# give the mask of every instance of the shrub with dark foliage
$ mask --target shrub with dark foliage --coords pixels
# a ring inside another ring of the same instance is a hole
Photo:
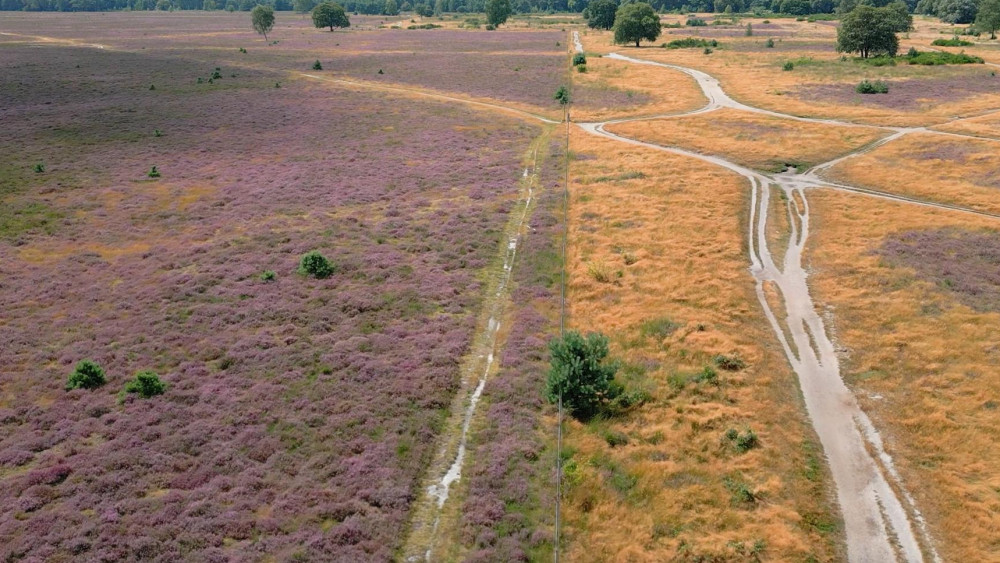
[[[84,389],[96,389],[106,383],[106,377],[103,369],[96,363],[88,359],[79,362],[67,380],[66,389],[69,390],[81,388]]]

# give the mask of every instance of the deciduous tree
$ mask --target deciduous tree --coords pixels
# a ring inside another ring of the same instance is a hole
[[[334,27],[346,28],[350,26],[349,20],[342,6],[332,2],[324,2],[313,8],[312,17],[314,26],[318,28],[329,27],[332,33]]]
[[[275,20],[274,11],[272,7],[263,5],[256,5],[251,12],[252,26],[257,33],[262,34],[267,42],[267,33],[272,30]]]
[[[661,33],[661,26],[659,18],[656,12],[648,3],[640,2],[632,2],[621,6],[616,12],[614,26],[614,43],[619,44],[634,43],[637,48],[642,40],[655,41]]]
[[[981,0],[975,22],[977,27],[982,31],[988,31],[991,35],[990,39],[996,39],[996,32],[1000,27],[1000,0]]]
[[[895,56],[898,50],[899,41],[896,34],[899,23],[896,15],[888,8],[876,8],[866,5],[860,5],[843,17],[837,36],[837,48],[838,52],[859,53],[862,58],[881,55]]]
[[[487,0],[485,4],[485,11],[488,23],[496,27],[506,22],[512,11],[511,5],[509,0]]]

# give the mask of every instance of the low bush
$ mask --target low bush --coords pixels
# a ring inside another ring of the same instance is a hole
[[[954,37],[951,39],[937,39],[932,42],[932,45],[937,46],[947,46],[951,47],[966,46],[970,46],[975,43],[960,39],[958,37]]]
[[[582,53],[575,53],[572,59],[572,65],[575,66],[580,65],[584,65],[587,63],[586,56]]]
[[[75,367],[74,371],[69,375],[66,386],[66,390],[78,389],[95,389],[105,384],[106,378],[104,370],[96,363],[88,359],[79,362]]]
[[[316,71],[323,70],[323,68],[321,62],[317,60],[313,63],[312,68],[314,70],[318,70]]]
[[[299,273],[305,275],[310,275],[316,278],[320,279],[329,277],[335,272],[335,268],[328,259],[319,252],[314,250],[307,253],[300,258]]]
[[[710,48],[707,48],[707,47],[703,50],[703,54],[708,55],[712,53],[714,51]]]
[[[578,73],[586,73],[587,71],[587,66],[582,64],[575,67]]]
[[[782,68],[783,71],[791,71],[794,69],[794,65],[795,64],[790,61],[786,61],[788,62],[785,62]]]
[[[156,373],[151,371],[141,371],[136,373],[135,377],[126,384],[124,388],[124,393],[134,393],[145,399],[162,394],[166,391],[166,384],[161,381]]]
[[[485,30],[489,31],[493,31],[497,28],[495,26],[491,24],[487,24],[485,27]]]
[[[442,26],[437,24],[427,23],[428,24],[411,25],[406,28],[409,30],[420,30],[441,28]],[[487,26],[488,30],[490,26]]]
[[[674,40],[668,43],[663,44],[663,47],[669,49],[695,48],[712,47],[718,47],[718,40],[709,40],[693,38],[685,38],[683,39]]]
[[[937,65],[960,64],[983,64],[984,60],[980,57],[969,55],[965,53],[927,52],[915,52],[915,54],[908,54],[905,58],[910,65]]]
[[[689,17],[686,22],[685,26],[696,27],[707,26],[707,22],[703,19],[698,18],[694,17]]]
[[[768,48],[773,48],[775,47],[775,43],[773,39],[769,37],[765,43],[765,47]]]
[[[868,80],[862,80],[856,87],[856,92],[863,94],[885,94],[889,92],[888,85],[884,82],[880,80],[872,82]]]
[[[154,133],[154,137],[162,137],[163,135],[162,131],[158,129],[155,129],[153,135]]]
[[[731,428],[725,433],[725,438],[737,453],[743,454],[759,446],[759,440],[754,430],[748,429],[743,433]]]
[[[481,26],[481,21],[477,18],[468,18],[459,26],[464,28],[479,29]]]
[[[715,356],[713,359],[713,363],[720,369],[728,371],[739,371],[746,368],[747,364],[737,355],[728,356],[720,354]]]
[[[627,445],[629,443],[629,439],[627,435],[620,431],[612,430],[608,430],[603,433],[603,438],[611,448]]]
[[[36,163],[33,168],[34,172],[37,173],[44,173],[45,171],[45,167],[43,163]]]
[[[214,80],[217,80],[222,78],[221,69],[220,67],[216,67],[212,74],[210,78]]]
[[[158,170],[157,166],[153,165],[147,174],[148,178],[159,178],[161,175],[159,171]]]
[[[270,282],[275,281],[277,276],[275,272],[271,270],[266,270],[260,274],[260,280],[264,282]]]

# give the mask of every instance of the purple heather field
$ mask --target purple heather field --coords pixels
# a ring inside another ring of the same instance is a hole
[[[1000,233],[993,231],[969,231],[950,228],[902,232],[888,237],[877,252],[890,265],[912,268],[917,278],[933,284],[942,290],[952,295],[960,302],[979,312],[1000,312]]]
[[[268,45],[250,29],[247,14],[206,14],[139,12],[134,13],[60,14],[4,14],[11,24],[0,23],[0,31],[57,38],[121,49],[150,52],[209,63],[208,71],[217,66],[248,66],[391,84],[401,84],[533,106],[551,113],[559,109],[552,95],[566,79],[566,33],[558,31],[530,31],[400,30],[388,29],[368,33],[316,30],[308,16],[278,11],[275,28],[267,37],[278,44]],[[312,71],[312,64],[319,59],[324,70]],[[352,15],[352,22],[362,22]]]
[[[480,297],[479,273],[496,254],[499,234],[517,197],[520,158],[539,128],[498,114],[322,84],[272,69],[278,57],[237,66],[203,48],[184,58],[176,36],[163,49],[126,51],[16,44],[0,38],[0,146],[0,358],[0,559],[29,561],[168,561],[391,560],[405,530],[408,512],[459,380],[459,362],[471,339]],[[482,558],[518,555],[545,539],[522,517],[512,529],[499,521],[518,519],[517,507],[547,502],[517,483],[536,473],[541,447],[537,414],[547,320],[534,308],[553,298],[550,279],[538,275],[552,252],[548,235],[529,236],[517,297],[531,302],[519,309],[500,375],[487,386],[488,427],[478,433],[469,486],[488,500],[467,524],[468,541]],[[108,384],[97,390],[64,391],[67,374],[83,358],[92,358],[107,370]],[[140,369],[154,369],[169,386],[164,396],[117,399],[126,380]],[[330,279],[318,280],[296,274],[299,256],[315,248],[338,267]],[[552,230],[551,201],[540,206],[534,225],[540,234]],[[121,46],[137,44],[126,26],[107,28]],[[86,26],[75,30],[84,43],[112,43]],[[490,537],[500,528],[517,530],[514,539]],[[155,164],[163,176],[151,181],[145,174]],[[206,83],[216,65],[224,78]],[[275,271],[276,281],[262,281],[265,270]]]

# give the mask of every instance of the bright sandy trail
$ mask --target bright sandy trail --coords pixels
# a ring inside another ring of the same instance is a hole
[[[857,562],[924,561],[926,553],[934,562],[939,560],[922,518],[883,446],[879,434],[841,378],[836,350],[810,296],[802,257],[809,231],[809,206],[804,190],[827,184],[817,174],[842,159],[816,167],[802,175],[791,173],[766,175],[720,158],[631,139],[606,131],[603,123],[578,124],[585,131],[629,143],[699,159],[743,175],[751,184],[751,209],[748,234],[751,263],[750,270],[756,281],[756,291],[760,304],[799,380],[808,413],[821,442],[833,475],[847,538],[848,560]],[[725,107],[784,118],[838,125],[856,125],[832,120],[819,120],[781,114],[744,105],[729,98],[716,79],[700,71],[612,54],[612,58],[635,63],[656,65],[684,72],[695,79],[709,101],[705,107],[683,115],[689,115]],[[780,189],[785,196],[791,231],[787,250],[779,265],[768,249],[766,230],[772,186]],[[785,309],[782,320],[775,313],[765,295],[765,285],[778,290]],[[861,150],[866,151],[904,135],[910,131],[897,129],[895,133]],[[575,31],[574,41],[577,51],[583,50]]]

